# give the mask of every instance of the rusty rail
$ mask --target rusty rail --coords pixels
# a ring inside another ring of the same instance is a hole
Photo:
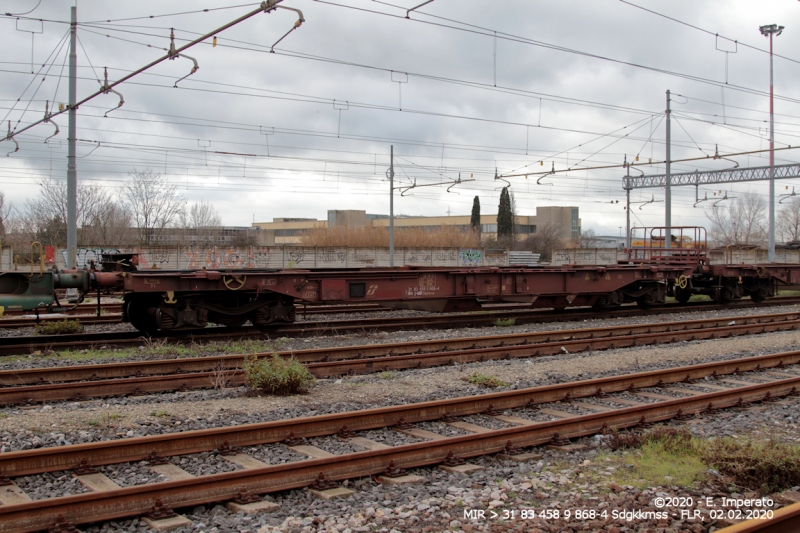
[[[774,511],[773,518],[768,520],[758,519],[749,520],[718,530],[717,533],[797,533],[800,529],[800,503],[796,503]]]
[[[87,457],[94,466],[142,460],[154,451],[163,456],[187,454],[217,449],[227,440],[232,445],[242,446],[281,442],[293,431],[297,437],[311,437],[334,434],[344,425],[354,431],[393,426],[403,419],[410,423],[439,419],[447,414],[461,416],[484,412],[491,406],[500,410],[521,407],[530,403],[549,403],[569,398],[590,397],[595,395],[683,382],[693,379],[785,366],[800,363],[800,351],[795,351],[617,376],[516,390],[405,405],[228,427],[49,448],[0,453],[0,470],[4,475],[15,476],[70,469]]]
[[[508,335],[310,350],[280,353],[284,356],[291,356],[306,364],[310,371],[318,377],[437,366],[500,359],[532,357],[585,351],[714,338],[797,329],[800,325],[800,312],[735,318],[744,324],[729,325],[733,317],[676,322],[545,332],[521,333]],[[244,355],[225,356],[93,365],[0,371],[0,405],[58,401],[210,388],[218,381],[220,371],[232,386],[245,383],[241,367]],[[256,356],[270,356],[264,352]]]
[[[465,458],[502,451],[509,442],[514,446],[525,447],[545,444],[559,437],[576,437],[598,433],[608,427],[625,428],[648,422],[665,421],[685,414],[735,406],[798,393],[799,377],[782,380],[610,411],[474,434],[320,459],[316,459],[175,481],[138,486],[105,492],[92,493],[0,507],[0,533],[20,533],[40,530],[52,525],[59,515],[74,523],[86,523],[146,513],[159,498],[165,505],[175,508],[231,499],[243,491],[265,493],[309,486],[322,471],[327,479],[337,480],[383,473],[389,468],[390,461],[402,469],[441,463],[449,453]],[[454,410],[442,412],[449,400],[416,405],[416,417],[423,419],[479,412],[480,397],[455,399],[449,407]],[[685,367],[666,371],[645,373],[637,378],[651,383],[660,373],[658,384],[677,375],[691,377],[697,367]],[[577,388],[575,396],[590,395],[597,391],[597,382],[572,385]],[[306,430],[312,435],[320,433],[304,425],[315,419],[297,419],[292,426],[297,435]],[[495,409],[519,406],[520,397],[503,405],[503,393],[493,395]],[[330,419],[342,415],[328,415],[314,418],[331,430]],[[400,420],[392,416],[382,416],[382,425],[392,425]],[[408,405],[374,411],[408,410]],[[604,383],[608,390],[615,390],[608,380],[591,380]],[[366,429],[358,423],[347,428]],[[92,445],[78,445],[83,449]],[[711,364],[698,366],[710,368]],[[580,394],[581,386],[586,394]]]
[[[249,338],[267,338],[276,336],[301,337],[336,333],[373,331],[397,331],[417,329],[450,329],[458,327],[481,327],[492,326],[499,319],[514,318],[517,325],[532,323],[556,322],[637,316],[661,315],[684,311],[722,310],[797,304],[800,298],[781,297],[759,305],[747,299],[726,304],[715,304],[704,302],[691,302],[685,305],[669,304],[645,310],[633,305],[614,310],[598,311],[581,308],[559,312],[525,309],[513,311],[496,311],[415,317],[301,322],[279,327],[267,333],[256,331],[253,327],[233,328],[219,327],[200,330],[185,330],[155,335],[154,339],[164,339],[177,343],[194,343]],[[28,354],[34,351],[80,349],[102,346],[140,346],[151,342],[138,332],[117,332],[108,334],[92,334],[19,337],[5,337],[0,340],[0,355]]]

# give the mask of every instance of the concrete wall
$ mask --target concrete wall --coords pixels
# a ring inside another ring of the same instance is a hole
[[[99,262],[102,253],[141,252],[144,263],[141,268],[153,268],[165,270],[200,269],[248,269],[315,268],[344,268],[389,267],[389,249],[373,248],[320,248],[289,246],[285,247],[259,247],[229,248],[213,247],[154,247],[138,249],[118,248],[80,248],[76,250],[76,262],[79,267],[87,266],[90,261]],[[508,266],[507,252],[479,249],[427,248],[423,249],[395,249],[395,265],[460,267],[465,266]],[[8,247],[3,247],[0,270],[30,270],[30,265],[24,257],[29,251],[14,251]],[[67,251],[60,247],[55,253],[56,265],[60,268],[65,268]],[[18,256],[16,266],[12,257],[12,252]]]
[[[616,264],[618,260],[624,259],[627,256],[620,250],[606,248],[574,248],[572,249],[563,249],[554,251],[552,258],[551,265],[556,266],[567,264],[590,265],[601,265]]]

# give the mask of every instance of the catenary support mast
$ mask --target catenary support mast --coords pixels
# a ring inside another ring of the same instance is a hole
[[[68,153],[67,186],[67,255],[66,268],[75,268],[75,252],[77,245],[77,179],[76,156],[76,112],[77,90],[77,54],[76,50],[77,26],[77,8],[73,5],[71,12],[68,97],[69,101],[68,126]]]

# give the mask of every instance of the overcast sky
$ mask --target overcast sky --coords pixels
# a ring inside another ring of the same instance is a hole
[[[118,87],[126,104],[104,116],[120,100],[115,94],[100,95],[78,111],[78,178],[118,191],[134,169],[151,169],[179,187],[187,202],[212,201],[227,225],[246,225],[279,217],[325,218],[328,209],[360,209],[388,215],[389,146],[394,145],[396,186],[418,185],[395,198],[395,213],[411,215],[469,214],[474,195],[480,195],[483,214],[496,213],[502,181],[494,175],[531,172],[530,177],[508,177],[520,216],[534,214],[538,205],[579,205],[584,228],[616,236],[625,225],[623,169],[575,170],[541,178],[535,172],[621,164],[638,156],[640,162],[664,159],[666,90],[673,91],[672,159],[768,149],[769,40],[759,33],[759,25],[777,23],[787,28],[775,41],[776,147],[800,144],[800,5],[797,1],[633,0],[491,0],[436,0],[405,16],[420,0],[285,0],[279,5],[302,10],[305,22],[269,51],[299,17],[286,9],[258,15],[218,34],[216,48],[208,41],[185,51],[199,62],[199,72],[173,85],[192,70],[191,59],[168,60]],[[78,99],[96,92],[106,66],[111,82],[164,55],[173,27],[177,47],[234,20],[259,6],[228,1],[115,2],[79,0]],[[0,64],[0,116],[16,130],[44,116],[45,101],[67,103],[67,34],[71,0],[0,0],[3,55]],[[9,141],[0,142],[0,188],[14,205],[21,208],[42,179],[66,180],[66,114],[55,119],[62,132],[43,143],[56,129],[46,123],[17,136],[21,150],[5,157],[15,146]],[[697,208],[693,186],[673,190],[673,224],[709,225],[705,212],[717,200],[750,190],[767,196],[766,183],[700,187]],[[645,189],[632,192],[632,220],[638,225],[663,225],[663,190]],[[731,167],[733,161],[710,160],[673,164],[673,172]],[[741,167],[768,165],[768,153],[734,157]],[[776,152],[776,165],[800,160],[795,149]],[[798,180],[778,181],[777,194],[790,193]],[[664,165],[641,167],[645,174],[664,173]],[[460,175],[461,185],[419,186],[454,182]]]

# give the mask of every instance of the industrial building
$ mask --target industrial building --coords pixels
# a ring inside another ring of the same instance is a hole
[[[252,226],[264,231],[259,233],[259,242],[268,245],[298,244],[305,232],[316,227],[331,227],[342,226],[359,227],[368,226],[389,228],[389,215],[369,214],[362,210],[329,210],[327,220],[320,220],[309,218],[274,218],[272,222],[254,222]],[[536,216],[515,216],[516,235],[519,240],[524,239],[546,225],[551,225],[560,229],[559,237],[566,241],[576,241],[581,235],[581,221],[579,217],[579,208],[575,206],[543,206],[536,209]],[[470,228],[470,216],[434,216],[430,217],[395,215],[395,229],[418,228],[433,230],[446,226],[454,226],[466,233]],[[481,234],[487,237],[497,236],[497,215],[481,215]]]

